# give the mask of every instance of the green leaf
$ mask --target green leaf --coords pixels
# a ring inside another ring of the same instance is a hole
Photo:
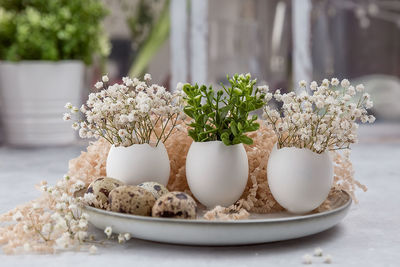
[[[249,137],[245,135],[241,135],[239,138],[241,143],[243,143],[249,145],[253,144],[253,140]]]
[[[232,121],[230,125],[230,128],[234,136],[237,136],[238,135],[238,131],[237,126],[235,121]]]
[[[192,118],[194,118],[195,117],[194,108],[190,106],[185,106],[183,110],[186,115]]]
[[[228,146],[231,145],[231,140],[230,142],[229,138],[223,138],[221,137],[223,143]]]
[[[225,118],[230,110],[232,109],[232,106],[231,105],[227,105],[223,107],[220,109],[220,116],[221,118]]]

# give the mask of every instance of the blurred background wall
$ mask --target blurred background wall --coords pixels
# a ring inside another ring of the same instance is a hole
[[[400,122],[400,107],[397,103],[400,99],[400,0],[209,0],[101,0],[108,12],[102,23],[110,40],[110,52],[108,57],[95,59],[94,63],[86,68],[85,82],[82,101],[94,83],[104,73],[108,73],[112,82],[119,82],[124,75],[140,76],[147,72],[152,73],[153,81],[174,90],[177,82],[193,82],[217,84],[224,82],[227,74],[251,72],[259,81],[268,83],[271,89],[296,90],[297,80],[304,79],[309,82],[315,80],[319,81],[326,77],[348,78],[355,83],[364,83],[375,102],[374,112],[378,121]]]

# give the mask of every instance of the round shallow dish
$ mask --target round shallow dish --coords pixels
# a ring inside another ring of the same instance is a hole
[[[215,246],[256,244],[298,238],[318,233],[328,229],[340,222],[346,215],[351,205],[351,198],[346,192],[342,191],[334,199],[330,199],[332,204],[332,209],[327,211],[298,216],[284,212],[271,214],[252,214],[249,219],[232,221],[210,221],[202,219],[191,220],[150,217],[131,215],[107,211],[87,206],[83,208],[90,216],[90,222],[96,227],[103,230],[108,226],[112,227],[114,233],[130,233],[133,237],[146,240],[167,243],[191,245],[202,245]]]

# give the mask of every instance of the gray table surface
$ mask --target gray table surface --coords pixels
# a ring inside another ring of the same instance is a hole
[[[380,131],[378,126],[372,131],[362,131],[361,143],[353,147],[352,157],[356,172],[356,178],[368,186],[368,193],[358,192],[360,204],[352,206],[348,216],[336,227],[319,234],[295,240],[250,246],[228,247],[199,247],[162,244],[133,239],[124,245],[117,244],[99,248],[98,254],[93,256],[83,252],[69,252],[52,255],[28,255],[8,256],[0,253],[0,266],[97,266],[181,266],[189,264],[189,266],[302,266],[302,256],[307,253],[312,254],[315,247],[321,247],[325,253],[333,255],[333,266],[400,266],[400,142],[397,135],[399,127],[384,126]],[[66,148],[20,149],[0,147],[0,213],[5,212],[17,205],[37,197],[39,193],[33,187],[44,178],[51,183],[56,181],[66,172],[68,159],[78,155],[82,147],[74,146]],[[315,258],[312,265],[330,266],[322,263],[322,259]],[[93,230],[99,236],[101,231]]]

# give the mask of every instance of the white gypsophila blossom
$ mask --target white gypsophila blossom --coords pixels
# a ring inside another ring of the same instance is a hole
[[[341,86],[345,88],[348,88],[350,85],[350,83],[348,79],[343,79],[341,82]]]
[[[336,78],[332,78],[331,80],[331,84],[334,86],[338,86],[339,84],[339,80]]]
[[[107,238],[110,238],[112,234],[112,228],[109,226],[105,228],[104,233],[106,234]]]
[[[316,81],[312,81],[310,85],[310,89],[313,91],[315,91],[317,89],[318,85]]]
[[[105,83],[109,81],[109,79],[108,75],[103,75],[102,77],[102,81]]]
[[[98,250],[96,246],[94,245],[92,245],[89,249],[89,254],[93,255],[97,253]]]
[[[88,217],[86,213],[82,213],[80,209],[82,205],[81,198],[73,196],[73,191],[83,187],[85,189],[85,184],[79,180],[70,181],[69,175],[65,175],[62,180],[58,181],[55,186],[48,186],[46,182],[41,182],[41,187],[49,204],[48,209],[53,212],[43,211],[43,206],[36,207],[37,202],[32,203],[32,211],[37,209],[36,213],[42,212],[41,216],[29,216],[31,222],[24,218],[24,223],[23,230],[38,234],[41,239],[52,246],[55,249],[63,250],[66,249],[78,248],[87,240]],[[73,190],[70,190],[71,185],[73,186]]]
[[[79,123],[78,122],[74,122],[71,127],[75,130],[78,130],[79,128]]]
[[[22,213],[19,211],[13,215],[12,219],[15,221],[20,221],[23,217]]]
[[[184,84],[180,82],[178,82],[176,88],[176,90],[181,91],[183,88]]]
[[[364,90],[365,89],[363,84],[360,84],[356,86],[356,91],[359,92],[363,92]]]
[[[71,113],[78,113],[79,111],[80,110],[76,107],[72,107],[71,109]]]
[[[169,93],[164,87],[154,84],[148,84],[151,79],[151,75],[147,74],[145,77],[146,82],[140,80],[136,78],[132,79],[128,77],[123,78],[123,84],[104,85],[104,80],[96,83],[95,87],[102,90],[89,94],[86,104],[81,106],[80,110],[85,120],[77,120],[78,124],[73,124],[73,129],[78,130],[80,138],[104,138],[110,143],[116,146],[123,146],[127,147],[136,144],[141,144],[146,143],[158,145],[160,142],[164,142],[171,134],[181,117],[182,96],[182,92]]]
[[[278,90],[272,95],[276,102],[281,103],[281,108],[277,110],[266,105],[264,108],[263,118],[269,126],[273,128],[278,138],[278,147],[290,147],[307,148],[317,153],[321,153],[327,150],[333,150],[349,148],[350,144],[357,143],[357,137],[358,121],[365,123],[371,123],[375,121],[375,117],[368,114],[367,110],[373,107],[373,104],[368,93],[364,93],[358,98],[356,98],[356,91],[364,91],[363,85],[357,85],[356,90],[346,78],[340,83],[341,87],[337,86],[340,82],[334,77],[330,83],[328,79],[323,80],[319,87],[315,81],[310,84],[311,92],[311,96],[305,90],[298,94],[292,92],[283,94]]]
[[[64,122],[65,121],[71,120],[71,114],[69,113],[64,113],[63,118]]]
[[[122,244],[123,243],[125,242],[125,239],[123,234],[121,232],[118,236],[118,243]]]
[[[305,264],[312,264],[312,256],[310,254],[307,254],[303,255],[302,259],[302,263]]]
[[[73,105],[69,102],[67,102],[64,107],[67,109],[72,109],[73,107]]]
[[[317,247],[314,251],[314,256],[321,257],[323,254],[323,250],[319,247]]]
[[[89,204],[89,205],[94,203],[96,199],[96,196],[92,193],[85,193],[83,199],[84,202],[88,204]]]
[[[103,82],[99,81],[95,84],[95,88],[97,89],[101,89],[103,86]]]
[[[151,78],[151,74],[147,73],[144,75],[144,80],[147,82],[151,81],[152,77]]]
[[[129,241],[131,238],[131,234],[129,233],[125,233],[124,235],[124,239],[127,241]]]
[[[305,87],[304,88],[307,86],[307,82],[305,80],[301,80],[299,83],[300,88],[301,87]]]
[[[326,255],[324,259],[324,263],[331,264],[332,262],[332,257],[329,253],[328,255]]]

